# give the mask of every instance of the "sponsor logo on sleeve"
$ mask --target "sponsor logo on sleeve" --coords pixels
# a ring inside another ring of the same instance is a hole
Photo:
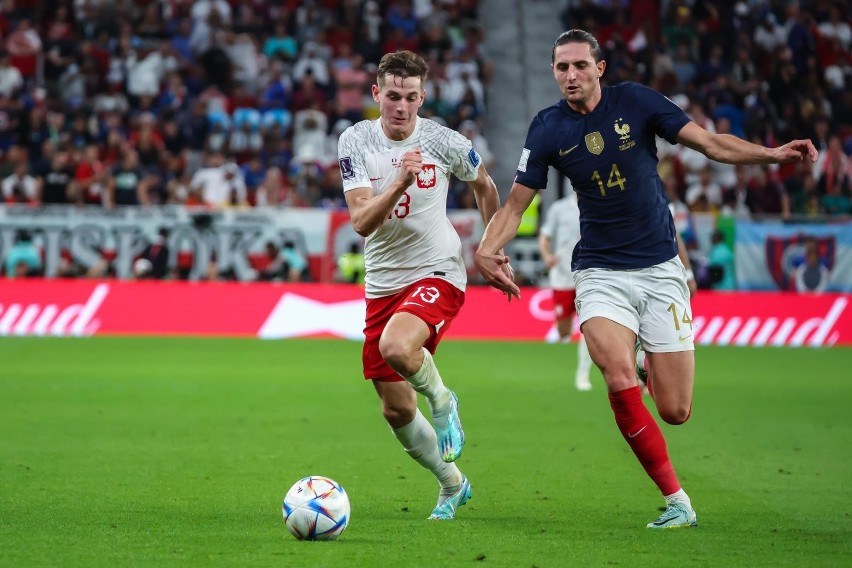
[[[525,173],[527,169],[527,165],[530,153],[530,150],[525,147],[522,151],[520,159],[517,170]]]
[[[475,149],[471,148],[468,154],[468,156],[473,167],[476,168],[480,163],[481,159],[477,152],[476,153]]]
[[[339,165],[341,173],[342,179],[345,180],[353,179],[355,176],[354,167],[353,169],[351,157],[345,157],[339,159]]]

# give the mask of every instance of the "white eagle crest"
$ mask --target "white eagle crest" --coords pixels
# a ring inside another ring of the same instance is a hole
[[[422,170],[418,175],[418,178],[422,186],[427,186],[427,187],[432,185],[434,181],[435,175],[435,170],[432,168]]]

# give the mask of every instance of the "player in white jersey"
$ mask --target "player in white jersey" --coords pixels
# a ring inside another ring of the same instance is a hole
[[[416,115],[425,100],[424,82],[429,69],[423,58],[407,50],[386,54],[380,61],[372,94],[380,109],[380,119],[360,122],[345,130],[338,141],[338,155],[345,197],[354,229],[365,238],[365,285],[367,308],[363,354],[364,378],[371,380],[382,402],[383,415],[407,453],[437,478],[441,486],[438,502],[429,519],[450,520],[471,495],[470,483],[453,462],[461,455],[464,443],[456,395],[445,386],[431,356],[464,301],[466,271],[461,255],[461,242],[445,213],[450,174],[470,184],[486,224],[500,205],[495,185],[466,136]],[[432,424],[418,411],[416,393],[426,396],[432,416]]]
[[[572,335],[576,296],[573,273],[571,269],[572,254],[575,246],[580,239],[579,208],[576,195],[572,190],[567,196],[557,200],[548,207],[539,236],[539,248],[545,265],[549,270],[549,284],[553,292],[554,315],[560,339],[564,342],[569,342]],[[580,391],[590,391],[592,387],[589,376],[592,362],[583,336],[580,335],[578,346],[578,360],[575,376],[575,387]]]

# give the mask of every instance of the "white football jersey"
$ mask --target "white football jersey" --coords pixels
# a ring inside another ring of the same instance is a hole
[[[559,290],[570,290],[575,288],[571,264],[573,251],[580,237],[579,209],[576,194],[572,193],[552,203],[546,212],[544,222],[541,228],[541,233],[549,237],[554,254],[560,261],[549,271],[550,287]]]
[[[431,120],[418,117],[413,134],[403,141],[393,141],[384,134],[379,120],[362,121],[346,129],[339,138],[338,155],[344,192],[369,186],[376,195],[383,193],[401,173],[402,154],[411,149],[420,146],[424,168],[381,226],[365,239],[365,291],[368,298],[381,297],[399,292],[417,280],[428,277],[442,278],[464,291],[466,284],[466,271],[461,252],[461,242],[446,213],[446,207],[450,173],[464,181],[476,180],[481,159],[465,136]]]

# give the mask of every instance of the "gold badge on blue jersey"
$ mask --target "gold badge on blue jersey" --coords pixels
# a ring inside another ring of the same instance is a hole
[[[622,118],[618,118],[614,124],[614,130],[619,135],[621,142],[619,149],[623,151],[632,147],[635,145],[635,141],[630,138],[630,125],[624,122]]]
[[[604,141],[602,135],[598,130],[594,132],[585,135],[585,140],[586,146],[590,153],[597,155],[599,155],[603,152],[604,146]]]

